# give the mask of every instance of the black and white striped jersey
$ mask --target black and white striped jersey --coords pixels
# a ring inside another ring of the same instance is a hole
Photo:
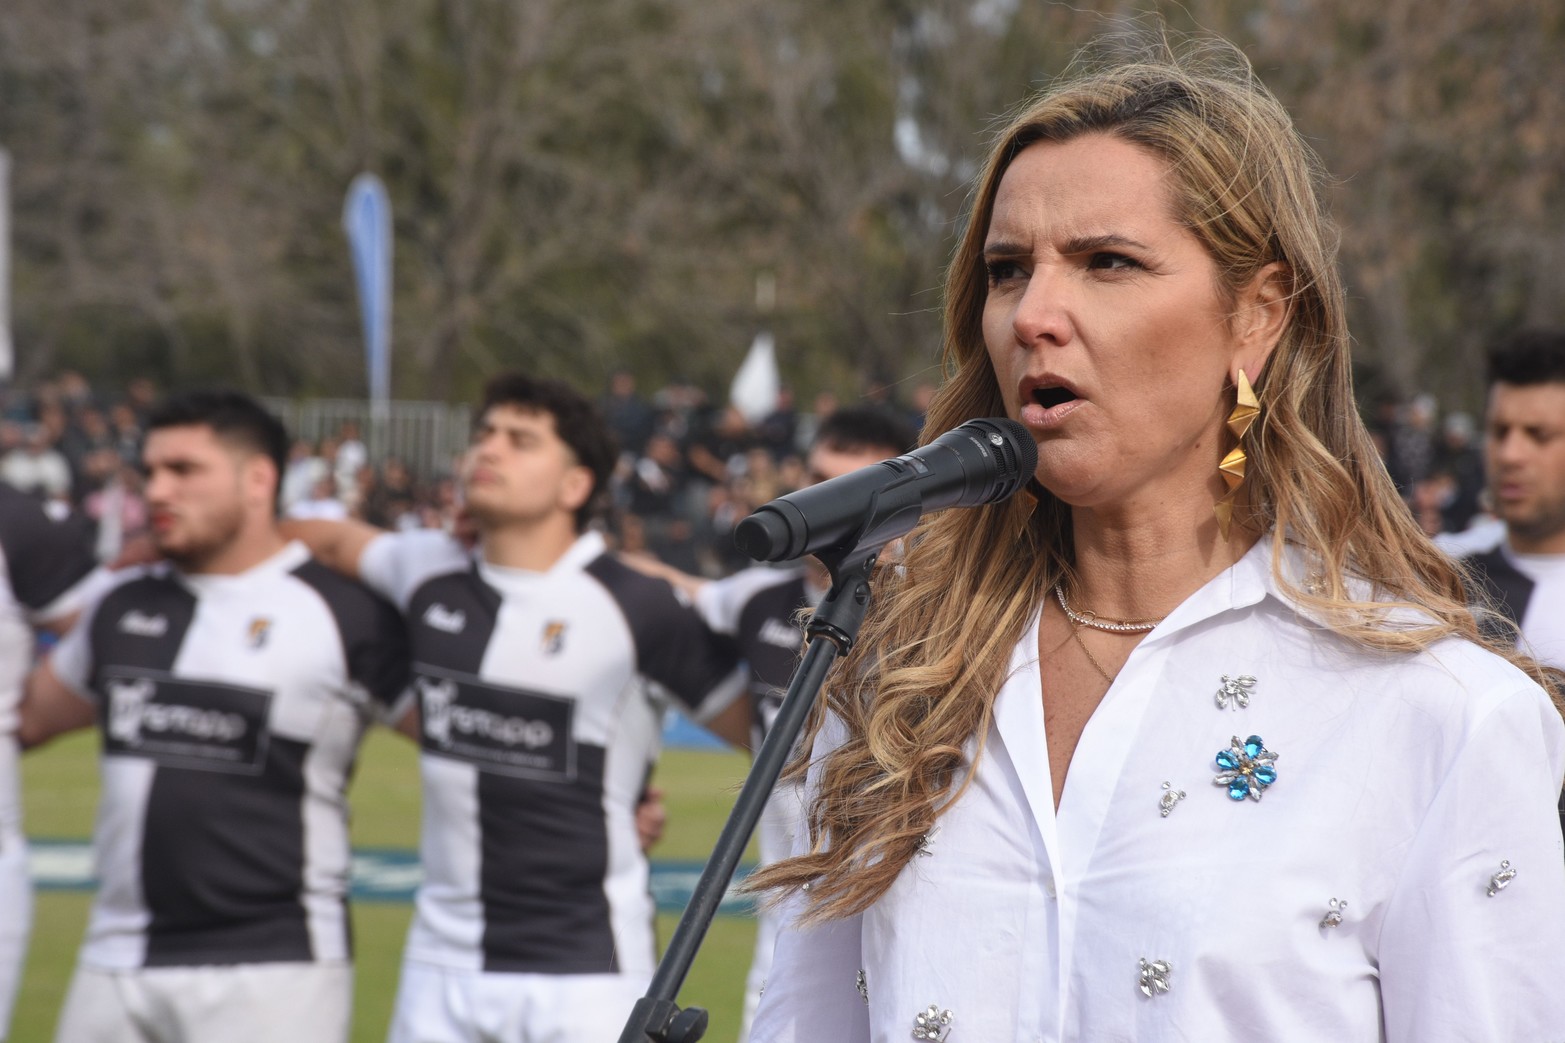
[[[758,565],[704,585],[696,596],[696,606],[711,629],[733,638],[746,667],[749,693],[755,707],[753,740],[758,749],[775,718],[805,645],[800,613],[818,603],[821,595],[807,590],[804,567],[778,568]]]
[[[346,901],[349,855],[345,792],[361,737],[372,718],[387,714],[406,689],[407,663],[400,618],[389,604],[311,559],[303,545],[292,543],[266,561],[239,575],[185,575],[165,564],[132,571],[102,596],[56,650],[51,663],[62,681],[98,707],[102,736],[102,793],[94,840],[99,887],[81,957],[85,964],[106,969],[286,961],[343,961],[350,957]]]
[[[696,606],[712,629],[733,639],[744,662],[753,706],[752,744],[758,750],[773,724],[802,653],[805,637],[801,624],[801,612],[818,604],[824,593],[807,586],[805,566],[782,569],[758,565],[704,585],[696,596]],[[770,864],[793,853],[794,840],[803,827],[801,787],[780,780],[758,823],[757,838],[761,864]]]
[[[23,680],[33,660],[35,626],[67,616],[80,608],[84,582],[96,567],[91,536],[77,517],[58,522],[50,518],[36,499],[0,482],[0,736],[14,733]]]
[[[90,533],[77,517],[58,522],[50,518],[36,499],[0,482],[0,743],[10,748],[0,756],[0,853],[22,842],[22,814],[19,773],[15,768],[14,734],[24,679],[34,659],[35,627],[64,619],[81,608],[98,574]],[[5,1033],[5,999],[0,995],[0,1037]],[[16,873],[25,874],[25,865],[18,859]]]
[[[601,536],[586,533],[547,573],[508,569],[482,562],[442,533],[381,535],[362,554],[359,570],[365,581],[404,608],[422,729],[423,818],[421,851],[424,874],[406,954],[408,958],[462,969],[546,973],[650,973],[654,963],[653,914],[646,863],[638,844],[633,814],[660,740],[665,695],[677,698],[700,719],[717,712],[743,688],[732,645],[711,632],[665,583],[632,571],[606,552]]]

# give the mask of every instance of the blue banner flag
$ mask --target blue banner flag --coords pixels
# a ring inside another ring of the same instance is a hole
[[[9,187],[9,157],[5,149],[0,147],[0,380],[10,379],[14,368],[14,359],[10,328],[9,288],[9,254],[10,244],[9,221],[10,216]]]
[[[353,180],[348,191],[343,214],[344,228],[348,238],[358,292],[365,340],[368,387],[374,417],[379,418],[386,416],[390,395],[390,350],[392,242],[391,206],[387,192],[379,177],[363,172]]]

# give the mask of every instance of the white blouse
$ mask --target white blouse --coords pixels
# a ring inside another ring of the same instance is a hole
[[[815,928],[785,927],[752,1036],[754,1043],[945,1040],[949,1043],[1274,1040],[1565,1041],[1565,852],[1556,806],[1565,769],[1565,725],[1545,694],[1519,670],[1467,641],[1449,640],[1415,656],[1372,654],[1312,622],[1283,595],[1270,572],[1270,540],[1263,540],[1243,560],[1195,593],[1139,644],[1091,718],[1076,748],[1058,811],[1053,807],[1034,623],[1017,645],[975,777],[886,895],[864,914]],[[1260,800],[1215,781],[1222,751]],[[1251,735],[1265,747],[1242,750]]]

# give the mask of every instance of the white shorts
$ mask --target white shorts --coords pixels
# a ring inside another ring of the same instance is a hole
[[[230,966],[175,967],[112,971],[77,965],[57,1028],[56,1043],[342,1043],[348,1041],[352,1002],[352,967],[346,964],[259,963]]]
[[[32,915],[32,895],[27,851],[21,825],[19,786],[18,750],[13,737],[0,735],[0,1042],[6,1039],[25,960]]]
[[[592,974],[543,974],[466,971],[410,960],[404,962],[388,1043],[611,1043],[620,1037],[634,1006],[650,984],[650,975]]]

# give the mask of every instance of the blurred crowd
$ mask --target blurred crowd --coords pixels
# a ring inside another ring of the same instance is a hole
[[[807,409],[799,409],[790,390],[782,389],[772,410],[761,417],[748,417],[732,404],[712,403],[698,387],[676,382],[642,397],[631,373],[615,373],[599,405],[622,450],[612,485],[617,533],[625,550],[649,552],[664,562],[693,575],[719,577],[752,563],[737,552],[730,535],[734,526],[758,506],[810,483],[803,460],[820,422],[838,407],[839,399],[832,391],[817,394]],[[878,388],[853,398],[854,403],[873,404],[905,414],[915,430],[920,428],[934,386],[922,384],[913,387],[906,403],[895,401],[890,388]]]
[[[1427,535],[1462,532],[1488,514],[1484,504],[1484,467],[1479,426],[1472,415],[1461,411],[1442,412],[1435,397],[1424,392],[1404,401],[1389,397],[1378,402],[1368,424],[1393,482]]]
[[[143,494],[140,455],[145,419],[161,393],[150,380],[137,379],[114,393],[95,387],[80,373],[69,371],[30,387],[11,386],[0,390],[0,480],[39,499],[56,519],[76,512],[93,521],[97,535],[96,551],[100,560],[114,560],[125,543],[144,533],[149,518]],[[453,474],[417,475],[393,455],[373,461],[354,421],[346,421],[332,438],[295,441],[281,484],[282,512],[293,517],[359,518],[388,529],[449,526],[457,509]]]
[[[614,534],[626,550],[645,551],[690,574],[717,578],[749,563],[734,549],[730,534],[735,524],[762,503],[807,484],[803,458],[817,425],[838,406],[838,396],[822,391],[803,409],[785,387],[769,414],[749,418],[733,405],[713,401],[697,386],[677,381],[644,395],[629,372],[614,373],[599,404],[622,449],[612,486]],[[115,393],[96,388],[78,372],[66,372],[32,387],[0,390],[0,479],[41,499],[56,516],[78,511],[97,525],[99,558],[113,559],[125,541],[144,531],[147,519],[138,460],[144,418],[160,392],[148,379],[134,380]],[[417,473],[396,455],[373,460],[356,422],[344,421],[331,438],[295,441],[281,485],[282,511],[293,518],[357,518],[391,530],[452,527],[460,507],[455,460],[435,473]],[[1431,535],[1464,530],[1483,516],[1483,468],[1478,426],[1467,412],[1441,410],[1433,395],[1378,401],[1369,420],[1390,474],[1421,526]],[[921,382],[898,401],[887,387],[853,397],[902,412],[918,430],[934,388]]]

